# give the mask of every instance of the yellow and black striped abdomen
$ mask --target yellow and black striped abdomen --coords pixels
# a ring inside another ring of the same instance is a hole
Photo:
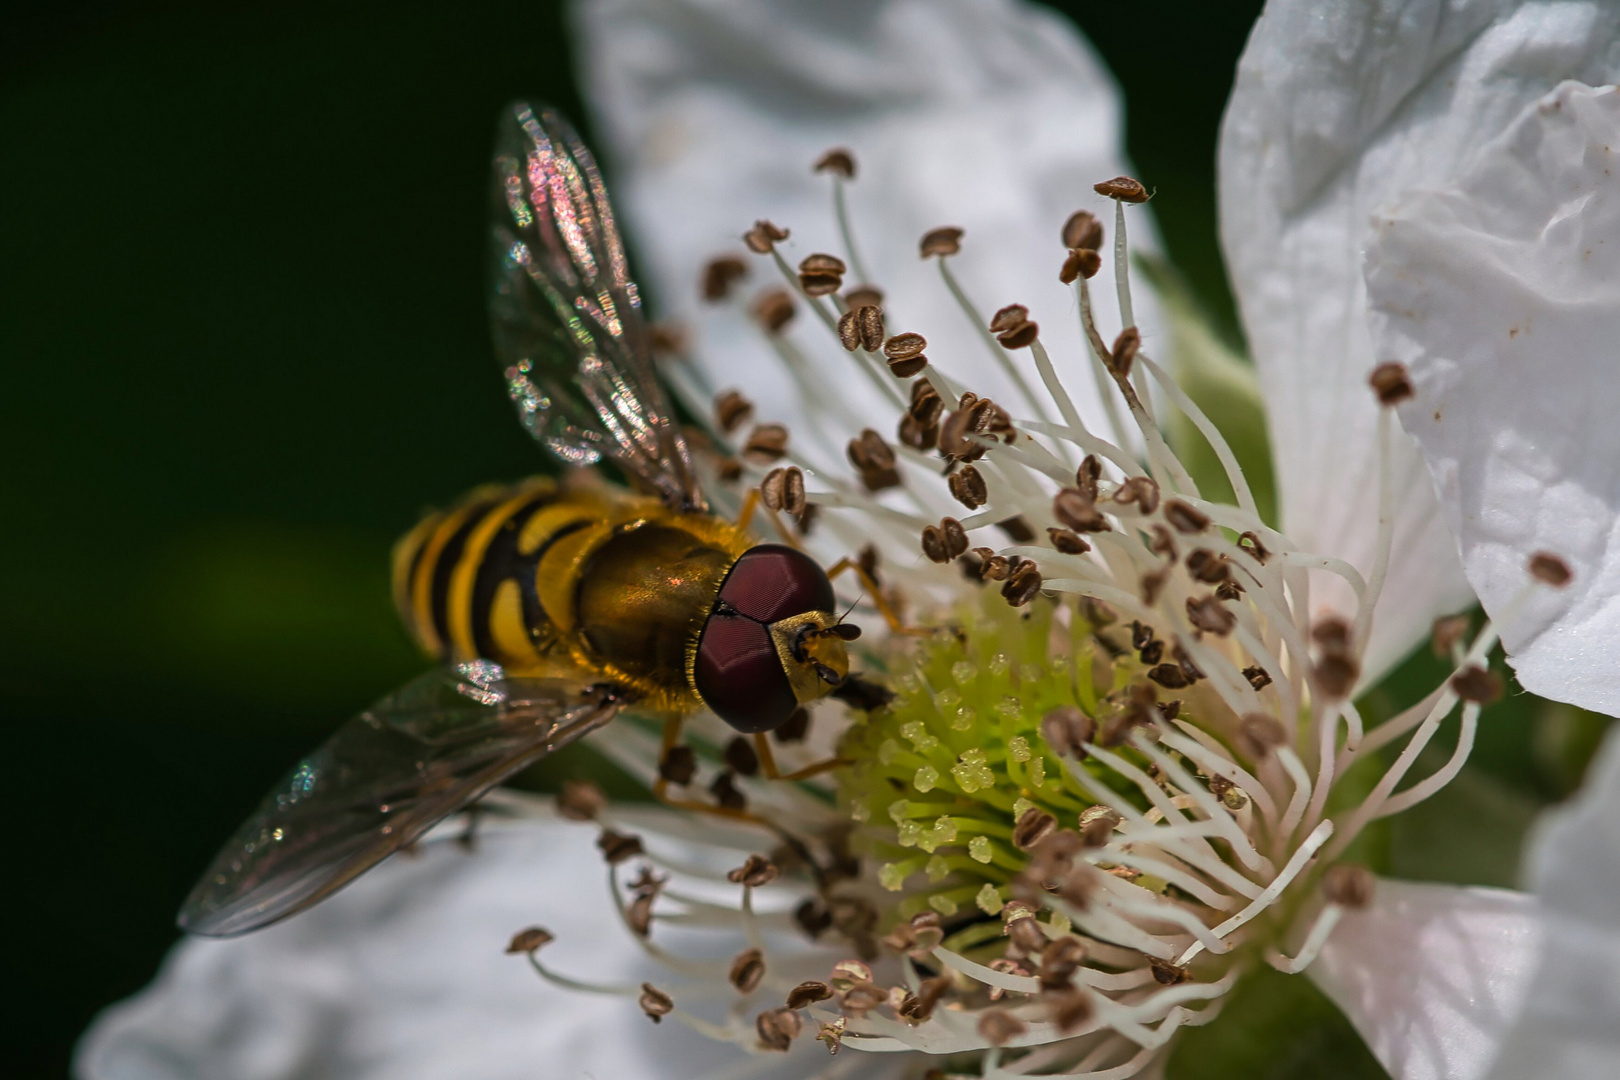
[[[603,512],[599,498],[562,492],[551,478],[540,478],[512,485],[492,485],[476,489],[450,509],[429,515],[396,545],[393,558],[394,599],[407,628],[428,654],[440,659],[461,660],[485,657],[517,671],[541,666],[558,646],[558,634],[537,593],[537,567],[556,542],[601,520]]]

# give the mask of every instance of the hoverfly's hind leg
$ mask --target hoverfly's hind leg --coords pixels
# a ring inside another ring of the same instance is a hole
[[[906,626],[885,596],[875,580],[860,563],[846,556],[827,570],[829,580],[834,579],[846,572],[853,572],[858,578],[864,590],[892,632],[900,634],[920,636],[934,632],[934,628]]]
[[[789,773],[781,773],[774,759],[768,736],[764,733],[755,733],[754,738],[755,750],[766,778],[773,780],[798,781],[821,774],[839,766],[853,764],[850,760],[836,756],[804,767]]]
[[[670,782],[662,773],[663,762],[667,760],[671,750],[679,745],[681,732],[685,717],[681,715],[674,715],[665,720],[660,757],[660,773],[653,786],[653,794],[659,801],[672,808],[706,813],[735,821],[740,821],[771,828],[770,822],[745,810],[728,808],[691,799],[677,798],[669,793]]]

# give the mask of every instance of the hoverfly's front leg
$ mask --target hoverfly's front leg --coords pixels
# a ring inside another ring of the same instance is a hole
[[[900,634],[920,636],[932,633],[934,628],[906,626],[885,597],[874,578],[855,560],[845,557],[827,570],[827,576],[831,581],[847,571],[855,573],[872,602],[892,632]]]
[[[755,749],[765,776],[772,780],[797,781],[821,774],[841,765],[853,764],[850,760],[836,756],[804,767],[789,773],[781,773],[775,761],[768,737],[765,733],[755,733],[754,738]]]
[[[763,505],[759,488],[755,487],[750,489],[745,497],[735,525],[737,532],[746,533],[751,526],[754,516],[763,508],[783,543],[797,550],[803,550],[798,538],[786,524],[777,510],[767,505]]]

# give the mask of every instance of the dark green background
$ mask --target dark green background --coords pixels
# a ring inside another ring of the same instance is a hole
[[[481,481],[526,475],[540,460],[504,402],[487,342],[482,301],[486,147],[497,108],[512,96],[545,97],[580,116],[561,15],[550,3],[231,4],[24,8],[0,33],[0,568],[0,704],[5,742],[8,857],[7,982],[15,992],[4,1066],[8,1076],[61,1076],[73,1040],[97,1009],[143,986],[176,936],[171,918],[196,872],[269,783],[334,724],[420,667],[393,619],[385,578],[388,546],[422,509]],[[1068,5],[1125,85],[1131,148],[1175,262],[1223,327],[1233,326],[1213,230],[1213,144],[1233,67],[1258,4]],[[1258,986],[1235,1004],[1267,1037],[1297,1039],[1278,1061],[1334,1061],[1345,1075],[1373,1075],[1357,1042],[1319,1001]],[[1568,784],[1522,767],[1531,727],[1522,719],[1474,771],[1510,816]],[[1193,1057],[1242,1060],[1216,1026]],[[1512,866],[1497,852],[1491,865],[1419,876],[1508,877]],[[1511,782],[1491,786],[1492,760]]]

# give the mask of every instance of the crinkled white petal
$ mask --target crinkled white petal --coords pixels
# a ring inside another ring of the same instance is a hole
[[[975,391],[1005,403],[1016,419],[1029,414],[941,283],[936,266],[918,257],[918,241],[927,230],[949,224],[966,229],[963,252],[951,263],[986,317],[1008,302],[1027,304],[1085,415],[1103,429],[1072,293],[1056,279],[1064,257],[1060,227],[1074,209],[1089,208],[1112,230],[1113,204],[1092,192],[1092,185],[1125,172],[1119,102],[1113,81],[1071,24],[1049,11],[1015,0],[594,0],[575,3],[585,79],[621,208],[659,311],[696,329],[695,350],[713,391],[739,387],[757,403],[756,419],[788,422],[801,448],[815,439],[817,460],[847,471],[842,449],[855,430],[805,431],[800,396],[757,331],[736,308],[704,305],[697,294],[700,270],[714,255],[735,252],[750,262],[746,294],[783,283],[768,259],[746,254],[738,237],[760,217],[793,231],[782,251],[792,265],[814,251],[846,256],[832,214],[829,177],[812,175],[811,165],[831,146],[852,148],[860,168],[849,194],[857,245],[886,296],[887,330],[922,332],[931,361]],[[814,360],[827,396],[845,399],[861,420],[892,440],[898,416],[819,323],[801,308],[790,335]],[[1110,264],[1093,284],[1105,335],[1117,331]],[[1132,208],[1133,240],[1152,246],[1150,217]],[[1159,325],[1144,289],[1136,314],[1151,336]],[[1032,384],[1040,386],[1027,350],[1013,354]]]
[[[1522,685],[1538,695],[1620,715],[1620,687],[1615,660],[1620,642],[1620,353],[1620,94],[1570,83],[1532,105],[1455,183],[1414,194],[1380,217],[1377,241],[1369,251],[1367,277],[1378,357],[1407,363],[1418,393],[1400,414],[1426,456],[1450,524],[1459,533],[1465,569],[1487,611],[1495,615],[1525,586],[1527,557],[1538,549],[1556,552],[1571,562],[1576,578],[1568,589],[1539,591],[1528,611],[1502,627],[1503,640]]]
[[[1595,84],[1613,80],[1620,57],[1620,7],[1600,0],[1405,0],[1377,5],[1360,0],[1275,0],[1267,5],[1244,54],[1223,126],[1219,158],[1221,231],[1233,283],[1265,391],[1286,532],[1305,548],[1341,555],[1365,570],[1371,564],[1376,517],[1375,406],[1365,380],[1375,360],[1366,323],[1362,263],[1371,214],[1410,188],[1439,186],[1462,174],[1482,147],[1507,127],[1526,104],[1570,77]],[[1399,512],[1395,552],[1367,667],[1373,673],[1409,650],[1436,616],[1469,602],[1458,556],[1415,448],[1404,438],[1394,460]],[[1348,596],[1322,577],[1321,602],[1344,605]]]
[[[1478,1080],[1486,1075],[1505,1031],[1523,1008],[1541,940],[1541,921],[1534,896],[1505,890],[1379,880],[1373,903],[1365,910],[1346,914],[1308,973],[1346,1015],[1394,1080]]]
[[[78,1047],[75,1072],[84,1080],[162,1080],[208,1076],[246,1080],[507,1078],[668,1077],[718,1076],[756,1064],[767,1067],[750,1075],[807,1075],[827,1054],[806,1034],[787,1058],[751,1059],[735,1047],[705,1039],[669,1019],[654,1027],[631,998],[567,991],[541,981],[523,957],[502,953],[513,933],[538,922],[558,936],[540,957],[555,970],[600,983],[670,985],[671,977],[642,957],[613,910],[592,826],[543,820],[485,825],[473,854],[452,842],[428,842],[417,856],[395,856],[332,898],[291,920],[236,940],[185,940],[172,951],[152,986],[101,1014]],[[665,839],[656,847],[688,861],[697,855]]]
[[[1505,1042],[1492,1080],[1577,1080],[1620,1075],[1620,901],[1620,763],[1620,741],[1611,736],[1591,768],[1590,779],[1569,807],[1552,812],[1538,825],[1539,833],[1531,848],[1530,873],[1546,913],[1546,942],[1522,1017]]]

